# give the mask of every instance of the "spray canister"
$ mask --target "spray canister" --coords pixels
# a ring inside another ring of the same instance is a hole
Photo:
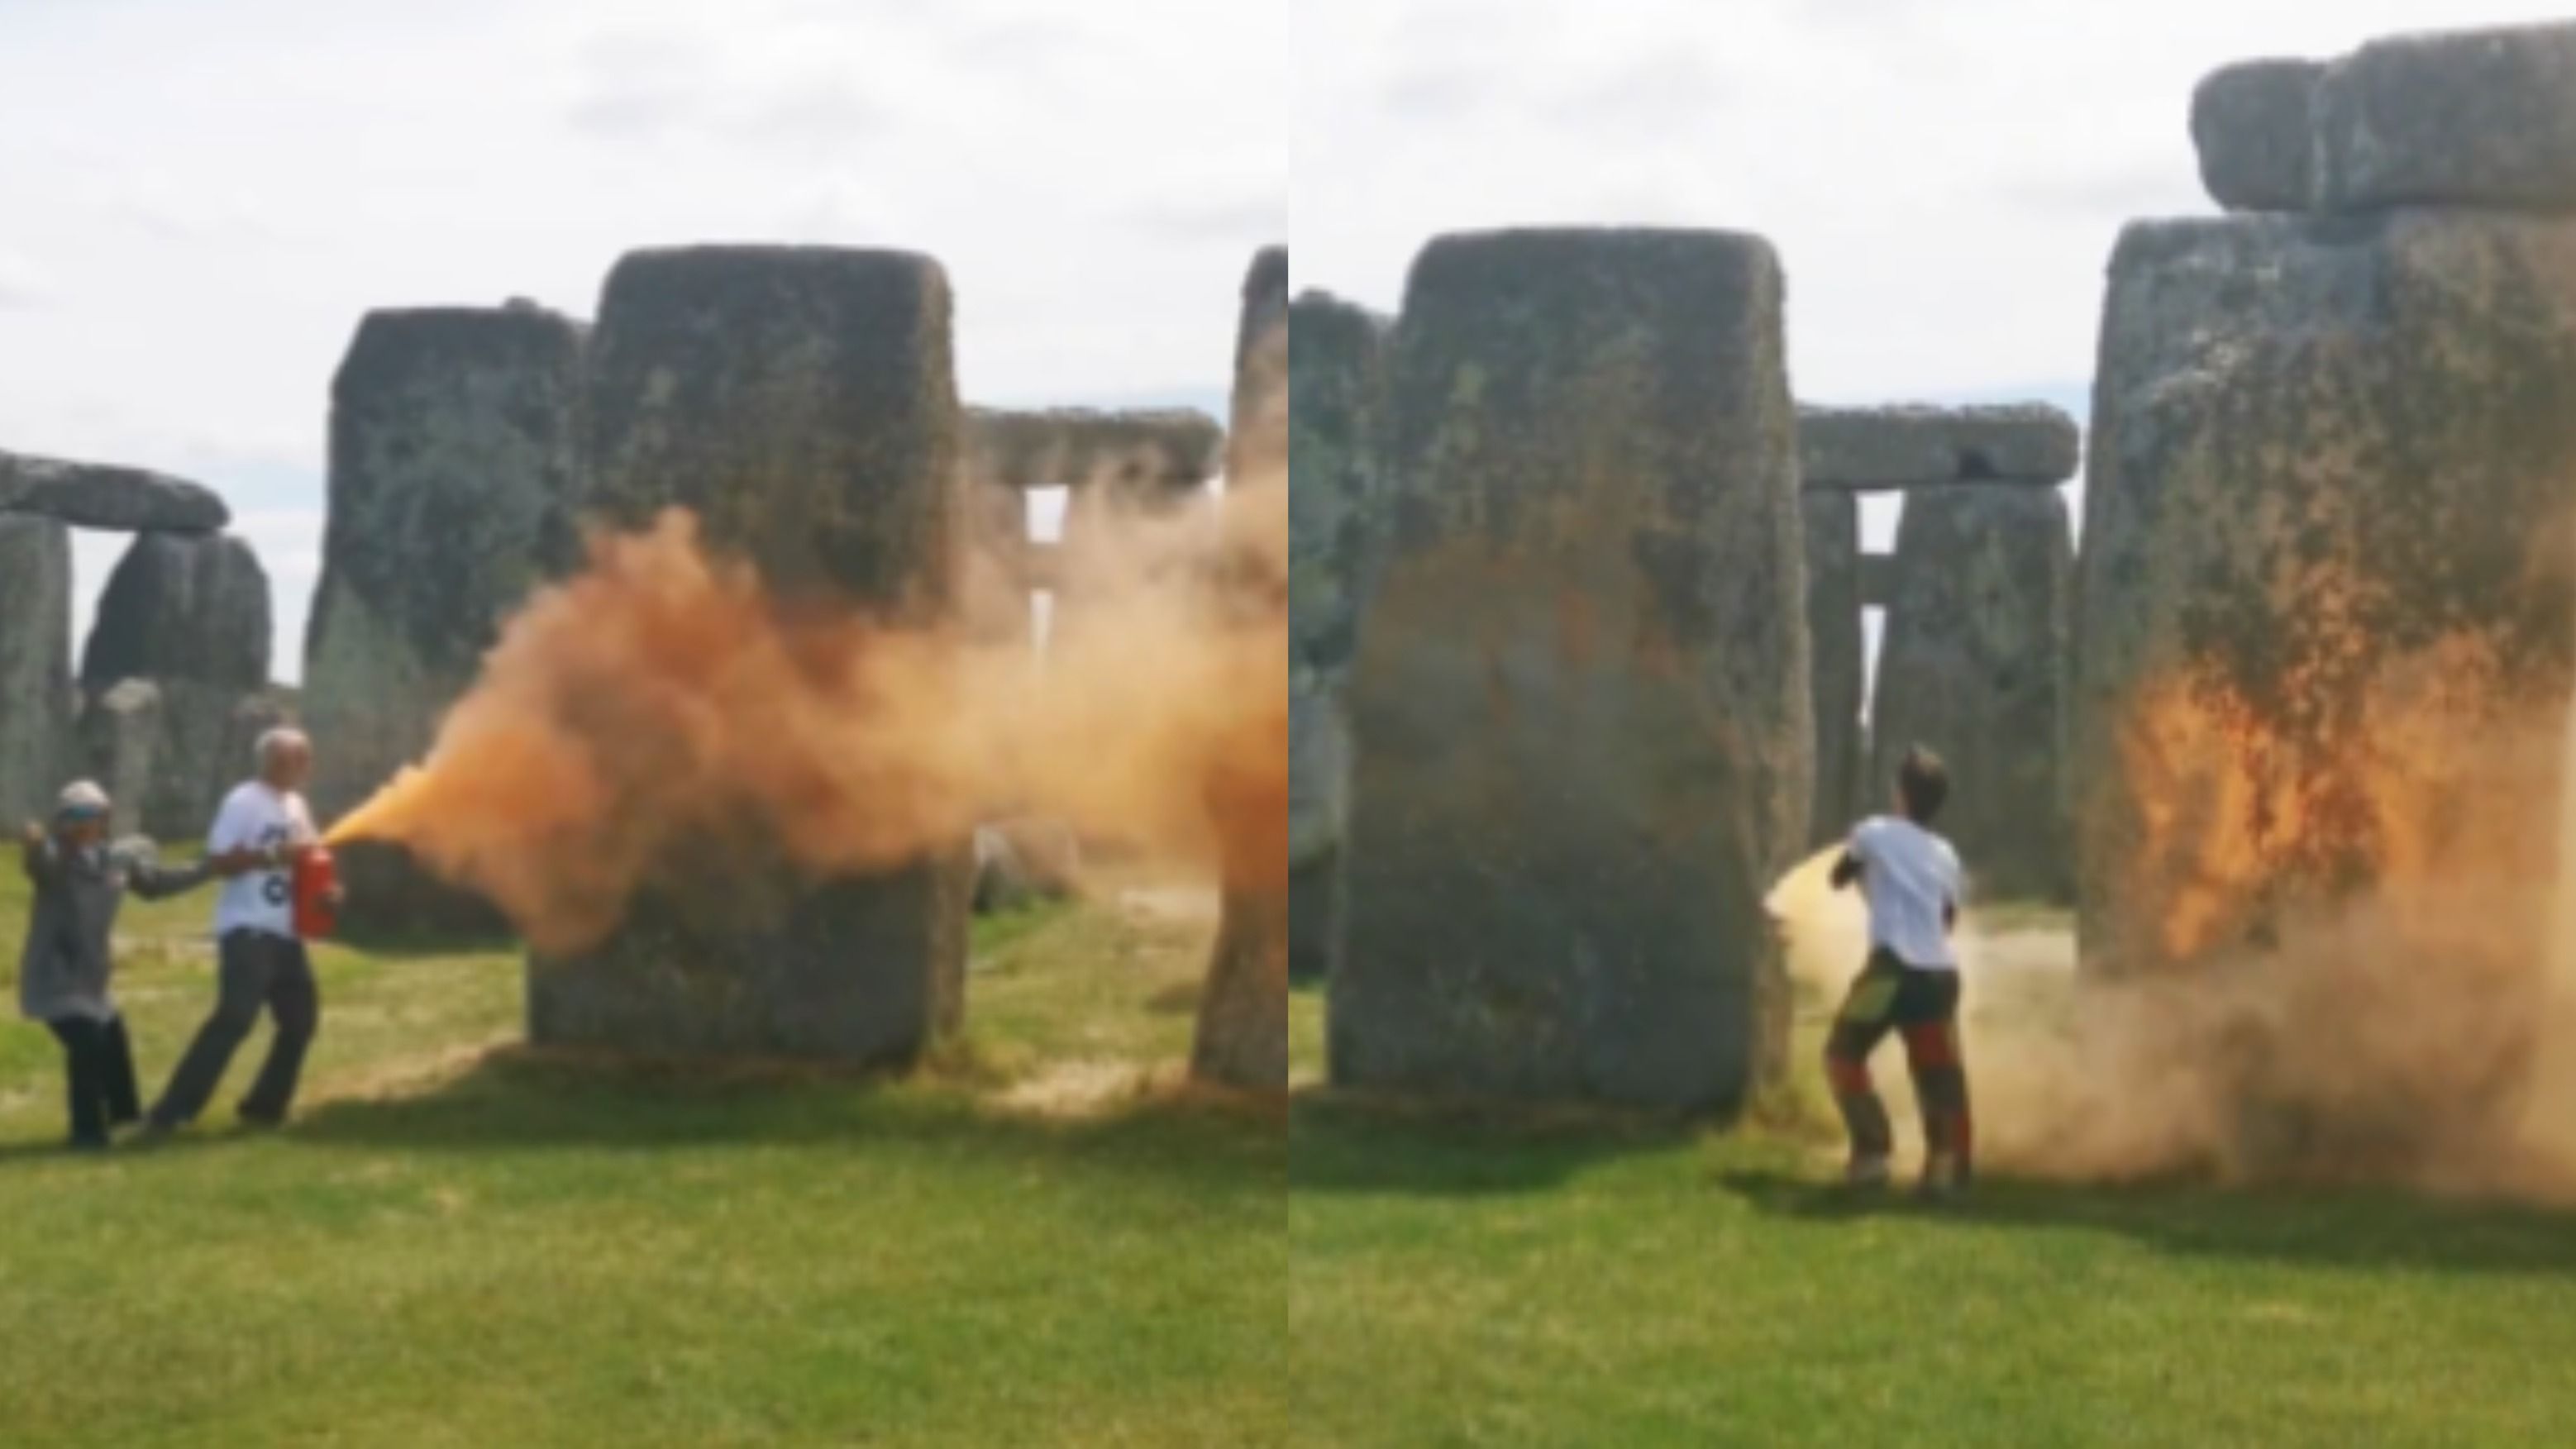
[[[336,865],[328,849],[316,844],[297,857],[292,877],[294,928],[300,938],[317,939],[329,936],[335,928],[336,922],[332,898],[337,885]]]

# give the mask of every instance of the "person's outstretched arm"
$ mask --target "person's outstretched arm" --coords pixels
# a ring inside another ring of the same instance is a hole
[[[30,822],[24,826],[22,833],[22,866],[29,880],[41,882],[50,878],[56,869],[58,857],[51,847],[46,831],[40,825]]]
[[[1837,890],[1844,889],[1860,879],[1863,872],[1862,863],[1856,854],[1847,849],[1837,860],[1830,873],[1830,885]]]
[[[136,860],[129,865],[129,884],[135,894],[146,900],[158,900],[192,890],[213,878],[216,872],[212,860],[201,860],[193,865],[175,868],[162,867],[155,862]]]

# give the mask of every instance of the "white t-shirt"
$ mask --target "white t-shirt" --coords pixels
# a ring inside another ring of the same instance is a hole
[[[1920,969],[1955,970],[1957,964],[1944,921],[1945,909],[1957,905],[1962,895],[1962,871],[1956,853],[1947,841],[1904,818],[1882,815],[1865,820],[1853,831],[1846,852],[1862,866],[1861,885],[1869,907],[1872,947],[1883,948],[1907,964]]]
[[[257,848],[311,841],[316,835],[303,797],[293,793],[282,794],[256,779],[236,787],[225,799],[208,836],[207,847],[210,856],[245,847]],[[215,929],[218,936],[245,929],[288,938],[294,937],[291,868],[250,871],[225,881],[216,906]]]

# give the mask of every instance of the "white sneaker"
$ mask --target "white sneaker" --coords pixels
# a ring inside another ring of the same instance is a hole
[[[1866,1156],[1856,1155],[1848,1161],[1844,1176],[1845,1186],[1857,1188],[1879,1188],[1889,1184],[1891,1174],[1889,1160],[1883,1156]]]

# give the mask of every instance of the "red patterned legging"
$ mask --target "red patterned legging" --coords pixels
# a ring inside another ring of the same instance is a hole
[[[1828,1078],[1850,1135],[1854,1158],[1885,1159],[1893,1149],[1887,1112],[1871,1082],[1867,1064],[1871,1053],[1891,1029],[1902,1037],[1923,1118],[1928,1166],[1943,1165],[1964,1182],[1972,1156],[1972,1131],[1966,1078],[1958,1033],[1959,979],[1957,971],[1913,969],[1883,949],[1874,952],[1851,986],[1826,1042],[1825,1059]]]

